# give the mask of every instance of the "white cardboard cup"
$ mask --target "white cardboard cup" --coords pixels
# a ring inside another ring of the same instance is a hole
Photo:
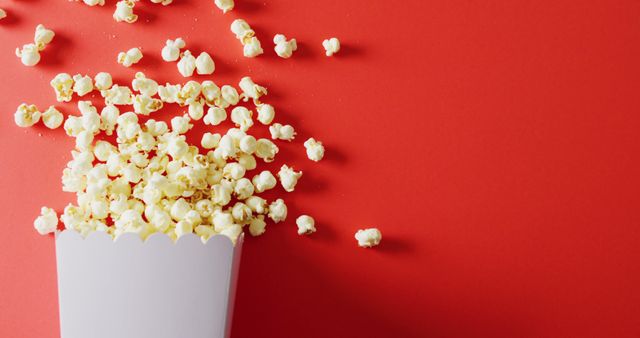
[[[218,235],[213,237],[205,244],[194,234],[185,235],[174,244],[165,234],[153,234],[144,242],[135,234],[124,234],[115,241],[106,233],[94,232],[84,239],[76,232],[64,231],[56,235],[56,242],[61,338],[229,338],[237,278],[243,239],[242,234],[235,246],[226,236]]]

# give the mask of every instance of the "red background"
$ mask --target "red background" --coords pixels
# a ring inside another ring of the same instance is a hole
[[[136,25],[116,24],[111,17],[115,0],[108,0],[106,8],[90,8],[76,2],[39,0],[20,1],[0,0],[10,17],[0,22],[0,109],[0,141],[2,152],[0,168],[0,337],[58,338],[54,240],[37,234],[31,224],[43,204],[61,210],[74,196],[61,192],[60,176],[73,143],[62,130],[20,129],[13,125],[13,112],[22,101],[45,107],[56,102],[48,82],[57,72],[81,73],[112,72],[119,83],[127,83],[138,69],[161,81],[181,81],[174,64],[163,63],[158,55],[167,38],[184,37],[193,52],[209,51],[219,67],[213,77],[218,84],[235,83],[246,73],[271,90],[267,101],[276,106],[279,122],[294,123],[300,133],[294,144],[284,146],[276,164],[291,163],[306,172],[296,192],[286,197],[292,215],[286,223],[270,226],[262,238],[248,238],[243,256],[232,337],[640,337],[639,154],[640,1],[519,1],[237,0],[237,10],[223,16],[209,0],[178,0],[168,8],[144,2],[136,8],[142,17]],[[30,41],[38,22],[58,33],[36,68],[23,67],[13,53],[14,48]],[[244,18],[253,25],[267,52],[257,59],[242,58],[240,46],[227,27],[236,16]],[[275,57],[270,39],[278,32],[298,39],[301,48],[290,61]],[[381,245],[371,251],[357,248],[353,233],[365,226],[378,226],[385,236]],[[310,135],[324,141],[329,153],[319,165],[304,159],[302,143]],[[319,231],[311,237],[298,237],[293,219],[302,212],[316,216]],[[117,52],[138,46],[146,53],[141,63],[128,70],[115,63]],[[337,35],[345,46],[337,58],[324,58],[321,40]],[[71,104],[58,106],[66,112],[77,114]]]

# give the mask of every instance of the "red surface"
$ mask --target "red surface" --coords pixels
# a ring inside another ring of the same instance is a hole
[[[112,21],[113,0],[103,9],[62,1],[0,1],[11,17],[0,22],[0,108],[0,142],[3,154],[0,166],[0,225],[0,337],[58,338],[54,239],[37,235],[31,224],[43,204],[60,210],[74,197],[61,192],[59,180],[72,144],[60,130],[20,129],[13,125],[12,114],[22,101],[45,107],[56,100],[47,82],[58,72],[81,73],[111,72],[124,84],[138,69],[159,80],[179,81],[174,64],[161,63],[159,53],[165,39],[182,36],[192,51],[208,50],[219,66],[213,77],[218,83],[234,83],[246,73],[270,89],[268,101],[276,106],[280,122],[295,123],[301,134],[276,163],[290,162],[305,171],[299,190],[287,197],[292,216],[305,212],[317,217],[319,231],[309,238],[298,237],[292,217],[284,224],[270,226],[263,238],[249,239],[245,244],[232,337],[636,337],[640,335],[639,163],[640,93],[640,1],[408,1],[284,1],[237,0],[238,10],[224,16],[207,0],[178,0],[170,7],[140,4],[141,21],[133,26]],[[21,67],[12,49],[31,40],[36,23],[44,23],[58,34],[36,68]],[[256,59],[245,59],[228,26],[235,17],[245,18],[254,26],[268,53]],[[299,39],[301,48],[290,61],[276,58],[269,39],[277,32]],[[373,250],[357,249],[353,235],[358,227],[377,226],[384,232],[383,245]],[[317,165],[304,159],[301,142],[312,134],[327,144],[327,159]],[[138,66],[126,70],[115,63],[116,53],[134,46],[142,46],[146,56]],[[320,42],[328,36],[339,36],[345,48],[336,58],[324,58]],[[73,105],[62,105],[66,112],[73,112]]]

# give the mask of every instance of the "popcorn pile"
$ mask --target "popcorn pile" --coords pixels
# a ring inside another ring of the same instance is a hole
[[[16,48],[15,54],[21,61],[25,66],[34,66],[39,63],[41,58],[40,54],[53,39],[56,34],[51,30],[47,29],[40,23],[36,28],[34,38],[34,43],[25,44],[22,48]]]
[[[81,75],[58,74],[51,82],[59,102],[69,102],[74,95],[81,97],[94,90],[99,90],[106,106],[100,111],[89,101],[78,101],[79,116],[69,115],[64,123],[65,132],[75,139],[75,148],[62,176],[63,191],[77,193],[77,203],[68,205],[60,217],[66,228],[86,235],[93,231],[104,231],[116,237],[127,232],[137,233],[143,238],[159,231],[175,239],[193,231],[205,241],[215,234],[223,234],[235,241],[245,226],[254,237],[264,233],[267,218],[276,223],[286,220],[288,208],[282,198],[270,202],[257,195],[275,187],[279,181],[286,192],[293,192],[303,173],[287,165],[281,167],[276,176],[267,169],[249,177],[248,172],[257,168],[259,161],[272,162],[280,149],[271,139],[257,138],[247,133],[254,124],[252,110],[237,104],[251,100],[258,114],[257,122],[268,125],[273,139],[291,141],[296,134],[292,126],[273,123],[276,109],[260,100],[268,91],[247,76],[239,82],[240,93],[230,84],[220,87],[211,81],[161,85],[138,71],[130,87],[113,85],[109,73],[99,73],[93,78]],[[35,106],[21,104],[15,115],[16,124],[22,127],[32,126],[42,117],[49,128],[59,127],[63,115],[52,106],[42,115]],[[201,153],[198,147],[187,142],[185,135],[198,120],[215,127],[229,118],[236,125],[224,134],[204,133],[200,145],[207,153]],[[186,114],[173,117],[169,123],[142,118],[163,108],[165,103],[175,103],[188,109]],[[44,207],[33,225],[43,235],[57,230],[56,211]],[[310,139],[305,145],[314,162],[323,158],[325,149],[320,142]],[[314,219],[303,214],[298,220],[299,234],[309,234],[315,231]],[[96,138],[99,134],[116,135],[116,144]]]

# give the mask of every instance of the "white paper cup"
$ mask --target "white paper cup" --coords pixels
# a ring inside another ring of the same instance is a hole
[[[229,337],[233,310],[234,297],[243,239],[242,234],[235,246],[226,236],[214,236],[205,245],[194,233],[183,236],[174,244],[167,236],[160,234],[151,235],[144,243],[136,234],[124,234],[114,241],[107,234],[96,232],[83,239],[77,232],[65,231],[56,235],[56,242],[61,338],[218,338]]]

